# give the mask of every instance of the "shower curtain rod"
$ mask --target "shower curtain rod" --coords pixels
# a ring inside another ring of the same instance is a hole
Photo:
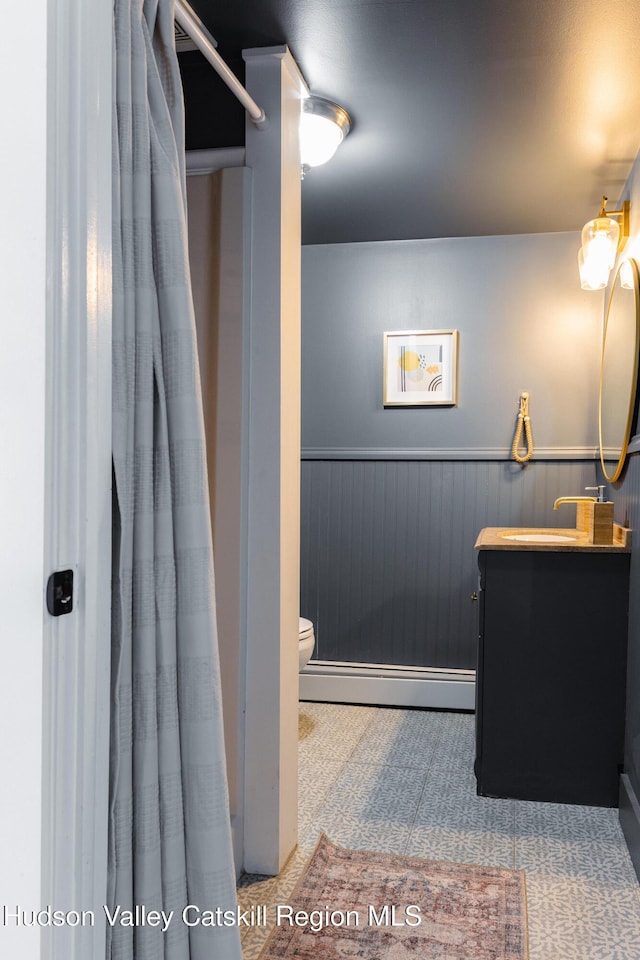
[[[224,61],[216,51],[214,39],[189,5],[185,0],[175,0],[175,19],[190,37],[224,82],[244,107],[253,123],[259,127],[266,125],[268,121],[263,109],[259,107]]]

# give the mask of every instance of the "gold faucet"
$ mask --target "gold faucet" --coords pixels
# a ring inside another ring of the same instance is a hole
[[[554,511],[563,503],[576,503],[576,529],[586,535],[588,543],[599,545],[611,545],[613,541],[613,514],[614,504],[610,502],[605,502],[594,496],[578,496],[574,497],[559,497],[554,503]]]
[[[566,503],[597,502],[597,498],[590,496],[577,496],[575,497],[561,497],[555,500],[553,507],[554,511],[558,509],[559,505]]]

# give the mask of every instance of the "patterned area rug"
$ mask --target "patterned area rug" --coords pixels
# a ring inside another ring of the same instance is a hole
[[[315,851],[289,902],[271,907],[276,923],[259,960],[406,960],[525,960],[528,956],[524,875],[523,871],[434,861],[339,848],[322,835]]]

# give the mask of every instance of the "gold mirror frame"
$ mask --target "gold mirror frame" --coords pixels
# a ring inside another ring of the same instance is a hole
[[[617,271],[610,295],[605,322],[601,360],[598,410],[600,459],[605,478],[610,482],[617,480],[622,471],[626,457],[635,407],[638,372],[638,359],[640,344],[640,297],[638,264],[631,258],[621,264]],[[622,287],[623,270],[628,270],[634,288]],[[615,442],[611,444],[611,435]],[[611,470],[612,462],[616,466]]]

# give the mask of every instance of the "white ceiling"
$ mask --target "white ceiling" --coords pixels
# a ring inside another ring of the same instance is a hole
[[[219,42],[218,51],[240,72],[242,47],[288,43],[313,93],[338,101],[353,115],[354,129],[331,162],[310,172],[303,184],[303,239],[313,243],[524,233],[576,230],[597,211],[602,193],[616,201],[640,146],[640,0],[235,0],[192,0],[192,5]],[[220,145],[225,136],[226,95],[210,77],[211,67],[194,62],[200,54],[188,54],[183,68],[189,138],[192,146]]]

